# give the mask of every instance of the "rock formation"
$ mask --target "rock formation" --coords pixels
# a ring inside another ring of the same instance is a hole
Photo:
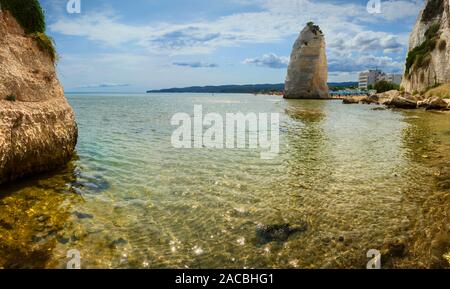
[[[409,93],[416,92],[423,92],[428,88],[437,84],[450,83],[450,17],[449,19],[450,9],[449,0],[426,0],[424,9],[420,13],[409,40],[409,51],[406,64],[405,75],[402,82],[402,87]]]
[[[285,98],[294,99],[329,98],[327,82],[328,76],[328,71],[324,35],[318,26],[310,22],[303,30],[294,45],[289,64],[285,86]]]
[[[77,140],[77,129],[73,111],[65,99],[63,90],[57,78],[54,63],[51,55],[40,47],[35,39],[25,32],[23,28],[9,11],[0,11],[0,183],[11,181],[24,176],[53,169],[64,164],[71,159]]]

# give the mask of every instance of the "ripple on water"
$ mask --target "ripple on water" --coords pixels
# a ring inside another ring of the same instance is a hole
[[[438,209],[447,210],[438,200],[445,200],[446,193],[435,194],[433,185],[436,175],[434,160],[440,155],[442,164],[447,158],[437,146],[448,148],[450,142],[447,115],[386,110],[378,112],[372,111],[370,106],[347,106],[331,101],[273,101],[273,97],[245,95],[222,95],[217,99],[212,96],[179,95],[75,96],[68,97],[76,112],[80,131],[77,157],[66,170],[6,188],[0,199],[0,248],[7,248],[0,256],[0,267],[65,267],[67,249],[79,249],[82,255],[83,266],[89,268],[318,268],[363,268],[367,262],[366,251],[373,248],[398,248],[397,244],[405,244],[406,252],[415,252],[416,260],[406,253],[404,258],[390,258],[389,267],[415,267],[431,258],[417,253],[433,250],[445,256],[446,235],[439,237],[434,224],[440,224]],[[261,160],[258,152],[243,150],[174,150],[170,144],[171,128],[170,117],[177,112],[193,113],[193,103],[203,104],[205,111],[225,112],[279,112],[281,116],[280,155],[274,160]],[[261,225],[279,227],[282,237],[258,242],[257,229]],[[283,228],[289,228],[306,222],[308,228],[300,233],[284,234]],[[20,242],[9,242],[11,236],[16,236]]]

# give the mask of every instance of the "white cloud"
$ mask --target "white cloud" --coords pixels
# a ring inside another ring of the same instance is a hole
[[[84,85],[77,88],[110,88],[123,87],[127,87],[131,86],[131,84],[127,84],[113,83],[103,83],[99,84],[96,84]]]
[[[329,71],[332,73],[341,72],[353,73],[358,72],[369,69],[381,68],[387,72],[400,72],[403,70],[404,62],[402,61],[397,61],[391,57],[385,56],[376,56],[364,54],[357,56],[351,55],[345,56],[341,55],[337,57],[333,54],[329,60]]]
[[[405,43],[404,38],[399,35],[394,35],[382,32],[366,31],[362,31],[350,36],[345,33],[339,33],[333,37],[329,44],[330,48],[339,51],[355,51],[359,52],[378,51],[385,53],[396,53],[402,51],[405,47]]]
[[[386,49],[390,52],[397,51],[402,45],[399,41],[399,36],[389,33],[373,31],[363,24],[370,22],[396,20],[410,16],[418,9],[412,11],[411,7],[416,7],[415,1],[382,1],[382,15],[373,15],[367,13],[365,5],[320,2],[309,0],[260,0],[260,4],[263,11],[247,13],[237,13],[219,18],[215,20],[181,24],[167,23],[151,23],[139,26],[127,24],[120,21],[119,17],[111,12],[104,12],[85,14],[76,18],[63,17],[50,25],[51,31],[74,36],[79,36],[111,46],[117,47],[126,44],[128,49],[135,48],[143,48],[152,53],[169,55],[209,53],[220,47],[238,46],[249,43],[273,43],[297,34],[305,23],[312,20],[319,24],[327,37],[327,42],[336,46],[340,43],[345,45],[338,47],[349,50],[364,51],[382,51]]]
[[[181,67],[198,68],[217,68],[218,66],[218,65],[214,63],[196,62],[174,62],[173,65]]]
[[[423,0],[416,0],[408,1],[402,0],[400,1],[385,1],[381,2],[381,12],[380,16],[389,21],[395,21],[401,19],[412,17],[416,17],[419,13],[423,6]]]
[[[217,69],[215,74],[207,73],[208,69],[181,69],[173,66],[203,66],[208,64],[180,61],[176,62],[173,56],[180,55],[194,55],[210,53],[225,47],[240,47],[245,45],[279,43],[284,40],[295,38],[308,21],[313,21],[320,25],[325,34],[330,71],[338,79],[353,78],[356,72],[373,67],[378,67],[393,71],[402,71],[408,36],[408,32],[388,32],[393,25],[398,26],[401,21],[415,17],[422,5],[421,0],[382,1],[382,14],[372,15],[366,11],[366,0],[359,4],[347,3],[331,0],[329,2],[308,0],[232,0],[243,5],[259,5],[257,12],[236,13],[214,19],[191,22],[150,22],[140,25],[128,23],[112,10],[103,10],[96,13],[86,13],[73,18],[63,14],[57,18],[53,17],[49,26],[50,32],[73,36],[82,37],[111,49],[112,53],[99,55],[92,57],[73,59],[64,54],[60,69],[63,78],[73,87],[81,83],[90,83],[95,76],[96,83],[146,83],[160,79],[160,83],[154,83],[158,86],[172,85],[173,69],[177,69],[177,75],[184,75],[179,79],[186,79],[186,87],[197,76],[203,85],[209,81],[219,83],[226,80],[233,79],[231,74]],[[244,63],[265,67],[286,67],[289,58],[272,54],[266,54],[259,57],[246,59]],[[280,70],[268,70],[267,75],[278,75]],[[76,80],[74,76],[76,70],[79,75]],[[148,77],[156,73],[158,77]],[[118,71],[123,72],[119,77]]]
[[[277,55],[273,53],[269,53],[257,58],[251,58],[245,59],[243,63],[253,65],[264,67],[273,68],[285,68],[287,67],[289,63],[289,59],[288,57],[278,56]]]

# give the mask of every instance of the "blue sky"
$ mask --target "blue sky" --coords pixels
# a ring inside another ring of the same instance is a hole
[[[333,82],[356,81],[359,71],[377,67],[389,72],[402,72],[409,34],[423,4],[423,0],[403,0],[381,1],[381,13],[372,14],[367,11],[368,0],[339,1],[335,0],[319,1],[315,0],[135,0],[131,1],[115,0],[81,0],[81,14],[69,14],[66,9],[68,0],[40,0],[47,17],[47,32],[55,39],[60,57],[58,65],[58,74],[66,91],[130,91],[141,92],[146,90],[181,86],[261,83],[280,83],[284,80],[292,46],[299,33],[309,20],[321,26],[326,38],[329,67],[329,80]]]

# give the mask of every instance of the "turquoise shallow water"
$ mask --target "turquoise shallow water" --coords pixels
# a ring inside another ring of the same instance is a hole
[[[427,161],[436,148],[449,144],[449,115],[419,111],[410,112],[386,110],[374,111],[372,105],[344,105],[339,101],[301,100],[284,100],[276,96],[185,94],[69,94],[68,99],[75,111],[79,127],[79,140],[76,156],[64,171],[39,177],[2,188],[0,223],[3,234],[0,243],[8,253],[0,258],[0,265],[4,267],[35,267],[64,268],[67,261],[66,252],[71,249],[80,250],[82,268],[364,268],[367,250],[380,248],[398,240],[410,244],[415,231],[424,229],[417,226],[418,212],[425,198],[433,193],[432,183],[436,169]],[[280,112],[280,154],[272,160],[261,160],[259,150],[201,149],[174,149],[170,141],[174,127],[170,125],[170,118],[177,112],[193,113],[194,104],[202,104],[205,112],[215,112],[223,115],[228,112]],[[297,224],[307,222],[308,230],[293,234],[284,242],[259,243],[255,232],[258,224]],[[399,260],[389,266],[419,266],[420,256]]]

